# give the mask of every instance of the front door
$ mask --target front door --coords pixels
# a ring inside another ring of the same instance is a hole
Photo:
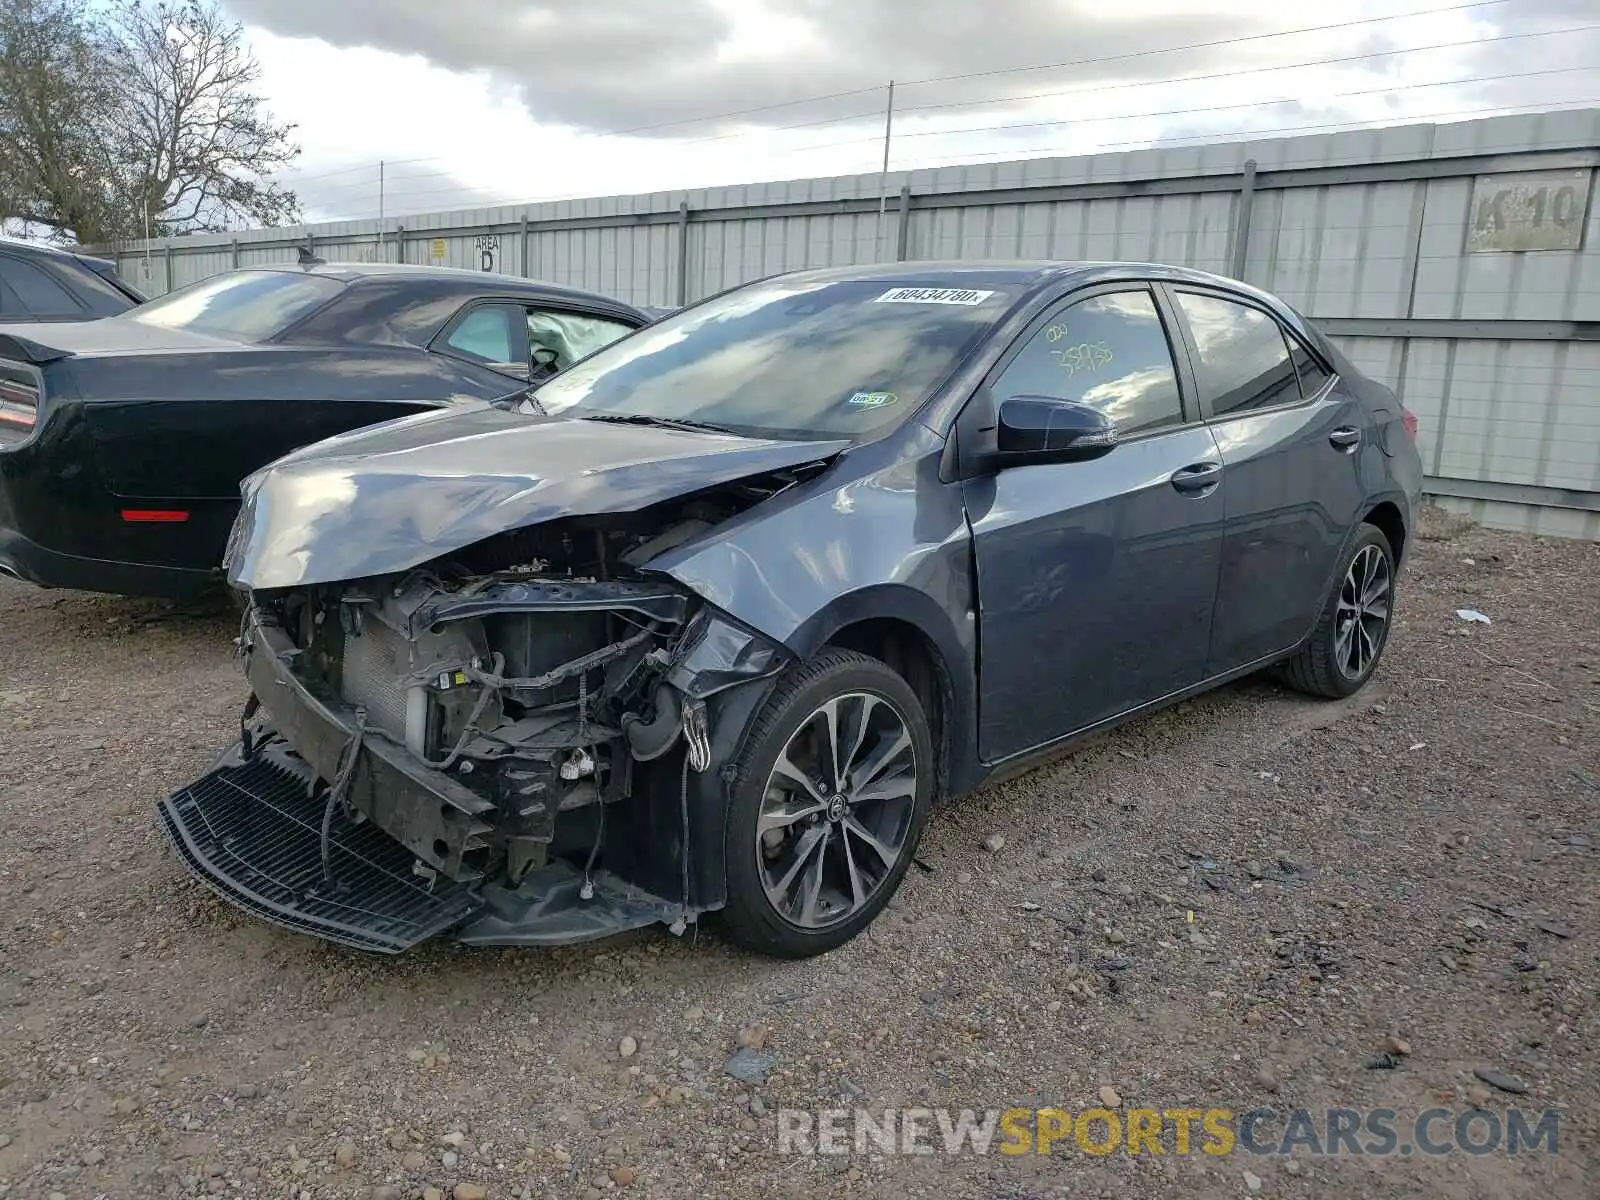
[[[1097,292],[1049,312],[1024,335],[989,385],[995,405],[1012,395],[1052,396],[1102,408],[1115,422],[1123,442],[1104,457],[1085,462],[1014,467],[967,481],[965,500],[975,548],[979,601],[980,756],[989,763],[1041,745],[1192,685],[1202,679],[1217,581],[1225,484],[1215,441],[1194,407],[1185,408],[1166,322],[1151,290],[1141,285]]]
[[[1365,491],[1361,481],[1362,455],[1381,453],[1361,405],[1299,339],[1262,308],[1214,293],[1177,290],[1174,298],[1193,342],[1202,406],[1216,436],[1227,478],[1224,506],[1226,522],[1208,676],[1238,669],[1291,648],[1308,632],[1321,609],[1347,535],[1361,515]]]

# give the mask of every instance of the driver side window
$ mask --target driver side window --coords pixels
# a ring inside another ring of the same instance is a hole
[[[478,304],[462,313],[442,338],[442,346],[453,354],[520,379],[528,379],[530,352],[544,350],[551,356],[542,373],[556,372],[633,331],[632,326],[612,319],[505,302]]]
[[[632,328],[623,323],[603,318],[550,310],[531,308],[526,313],[528,335],[532,347],[546,349],[554,353],[553,369],[558,371],[632,332]]]
[[[1037,329],[997,379],[992,390],[997,403],[1018,395],[1044,396],[1087,405],[1107,414],[1123,437],[1183,423],[1180,395],[1170,344],[1152,294],[1145,289],[1096,295],[1059,311]]]

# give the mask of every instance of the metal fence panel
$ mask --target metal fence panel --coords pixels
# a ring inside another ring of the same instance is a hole
[[[1545,531],[1591,530],[1600,507],[1600,203],[1600,108],[1471,121],[1090,155],[573,200],[180,239],[110,248],[124,277],[152,296],[232,267],[292,263],[307,244],[330,261],[392,261],[502,271],[603,292],[640,304],[677,304],[782,270],[903,259],[1115,259],[1175,263],[1244,277],[1324,322],[1360,368],[1391,384],[1419,417],[1430,489],[1493,520]]]

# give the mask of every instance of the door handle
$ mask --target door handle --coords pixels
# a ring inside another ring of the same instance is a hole
[[[1361,439],[1360,431],[1356,428],[1351,426],[1343,426],[1332,431],[1329,436],[1330,443],[1336,448],[1347,452],[1354,449],[1359,443]]]
[[[1220,484],[1223,471],[1222,465],[1214,462],[1202,462],[1183,467],[1173,473],[1170,477],[1170,482],[1175,489],[1187,495],[1200,496],[1208,495]]]

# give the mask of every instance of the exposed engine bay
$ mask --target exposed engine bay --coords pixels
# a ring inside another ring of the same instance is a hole
[[[712,767],[712,730],[721,693],[778,673],[787,652],[736,624],[678,583],[640,568],[653,557],[699,535],[784,482],[765,480],[637,513],[574,518],[503,534],[398,575],[252,594],[239,641],[253,689],[238,742],[208,776],[164,801],[164,821],[193,870],[229,899],[291,926],[363,948],[396,951],[452,926],[463,940],[483,944],[546,944],[583,940],[659,920],[680,932],[705,906],[690,877],[690,779]],[[271,809],[269,844],[236,819],[241,789]],[[207,800],[206,784],[221,781],[226,799]]]

